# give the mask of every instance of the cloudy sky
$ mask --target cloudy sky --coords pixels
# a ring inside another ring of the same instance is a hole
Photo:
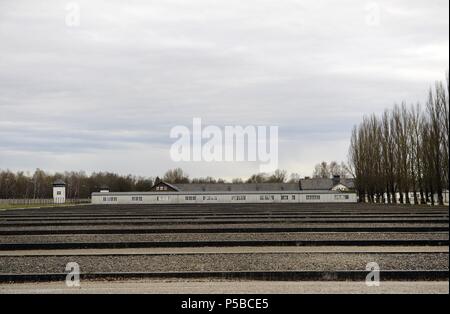
[[[200,117],[205,125],[256,125],[279,126],[279,168],[309,176],[315,164],[322,160],[346,160],[351,129],[366,113],[378,113],[397,102],[423,102],[428,88],[434,81],[444,79],[449,65],[449,0],[383,0],[374,2],[361,0],[137,0],[77,0],[0,0],[0,169],[32,170],[38,167],[52,172],[67,170],[105,171],[150,176],[162,175],[167,168],[182,167],[192,176],[245,177],[259,170],[259,163],[174,163],[168,152],[174,140],[169,137],[170,129],[177,125],[191,126],[193,117]],[[75,16],[79,8],[79,26]]]

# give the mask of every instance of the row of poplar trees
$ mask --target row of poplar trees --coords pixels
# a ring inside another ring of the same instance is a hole
[[[392,110],[387,110],[380,116],[373,115],[365,117],[360,125],[356,126],[353,130],[349,152],[349,161],[355,176],[355,181],[359,197],[361,202],[400,203],[404,204],[417,203],[444,204],[443,193],[449,186],[449,81],[447,73],[447,81],[436,83],[434,88],[430,89],[428,99],[424,107],[419,104],[408,106],[404,103],[400,105],[395,105]]]

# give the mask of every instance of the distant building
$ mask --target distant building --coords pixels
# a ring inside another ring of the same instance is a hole
[[[180,204],[203,203],[353,203],[357,202],[356,193],[352,192],[354,187],[353,181],[346,179],[342,180],[335,176],[333,179],[304,179],[297,183],[257,183],[227,184],[219,183],[197,184],[171,184],[158,179],[149,192],[112,192],[92,193],[92,202],[96,204]]]
[[[104,185],[103,184],[100,188],[100,193],[106,193],[110,192],[110,188],[108,186]]]
[[[63,180],[59,179],[53,183],[53,200],[55,204],[61,204],[65,203],[66,195],[66,190],[65,183]]]
[[[178,192],[179,190],[179,188],[174,185],[164,182],[160,180],[157,180],[153,187],[149,190],[152,192]]]
[[[355,180],[352,178],[342,178],[339,176],[335,176],[329,179],[327,178],[309,178],[301,179],[299,184],[300,186],[300,190],[304,191],[313,190],[322,190],[348,192],[355,190]]]
[[[155,184],[151,189],[152,192],[166,191],[167,192],[255,192],[262,191],[260,192],[275,191],[299,191],[299,183],[240,183],[236,184],[228,183],[217,183],[195,184],[178,184],[174,185],[161,181]]]

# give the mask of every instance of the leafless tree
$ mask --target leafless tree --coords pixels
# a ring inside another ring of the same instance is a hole
[[[164,181],[170,183],[176,184],[177,183],[181,184],[184,183],[190,183],[189,176],[185,174],[183,170],[180,168],[175,168],[177,169],[168,170],[165,174],[163,178]]]
[[[352,134],[349,152],[350,167],[356,178],[357,189],[361,201],[396,203],[398,194],[400,203],[411,204],[410,193],[414,203],[436,203],[443,204],[443,193],[444,189],[448,190],[449,181],[448,177],[449,167],[448,155],[449,109],[449,82],[447,73],[447,86],[440,82],[436,83],[434,90],[430,90],[425,110],[422,110],[420,105],[408,106],[404,103],[394,106],[392,110],[386,110],[380,118],[373,115],[369,117],[364,117],[360,125],[355,127]]]

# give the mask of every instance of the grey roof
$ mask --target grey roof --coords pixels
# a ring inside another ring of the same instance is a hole
[[[167,186],[171,188],[176,191],[180,190],[179,189],[178,187],[170,183],[160,180],[160,181],[154,184],[151,189],[153,190],[155,187],[162,184]]]
[[[61,179],[56,179],[58,180],[54,181],[53,185],[56,186],[65,186],[65,182]]]
[[[331,190],[335,185],[333,181],[333,179],[321,178],[314,178],[310,179],[301,179],[300,181],[301,189],[304,190]],[[341,178],[339,183],[344,185],[350,189],[354,189],[355,185],[354,183],[354,179],[349,179]]]
[[[162,183],[166,185],[175,190],[179,190],[178,184],[177,186],[176,186],[172,184],[165,182],[161,181],[160,183]]]
[[[216,191],[184,191],[176,192],[178,191],[168,192],[164,192],[164,195],[224,195],[243,194],[258,195],[259,193],[278,194],[286,194],[281,190],[276,191]],[[339,194],[339,191],[317,190],[301,191],[297,190],[295,191],[286,191],[286,193],[305,194],[321,194],[319,195],[328,194]],[[161,192],[109,192],[108,195],[126,196],[143,195],[161,195]],[[92,195],[101,196],[105,195],[105,193],[93,192]]]
[[[315,178],[311,178],[313,179],[301,179],[300,181],[301,189],[304,190],[331,190],[333,187],[333,180],[331,179]]]
[[[350,189],[355,189],[355,179],[353,178],[344,178],[342,179],[341,180],[341,184],[342,184],[349,188]]]
[[[220,183],[216,184],[177,184],[176,186],[179,190],[185,192],[203,192],[201,191],[210,192],[243,192],[247,191],[251,192],[264,191],[299,191],[299,185],[296,183],[264,183],[258,184],[254,183],[230,184],[225,184]]]

